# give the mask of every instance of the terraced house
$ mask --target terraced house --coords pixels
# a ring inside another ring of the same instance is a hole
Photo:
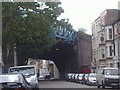
[[[119,32],[120,30],[118,29],[119,27],[118,15],[119,10],[117,9],[107,9],[102,13],[101,13],[99,17],[92,23],[92,62],[91,64],[92,68],[92,72],[95,72],[97,68],[108,67],[117,67],[118,65],[118,55],[119,53],[118,48],[118,44],[119,38],[118,40],[119,34],[118,30]],[[117,35],[115,38],[116,33]],[[115,53],[116,51],[116,55]]]
[[[118,16],[118,19],[113,22],[113,32],[114,30],[113,34],[114,38],[113,37],[114,49],[114,55],[113,59],[115,67],[119,67],[120,69],[120,16]],[[120,12],[118,12],[119,14],[117,15],[120,15]]]

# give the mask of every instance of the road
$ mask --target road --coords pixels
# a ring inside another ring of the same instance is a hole
[[[74,89],[80,88],[79,89],[81,88],[81,90],[85,89],[86,90],[86,89],[97,90],[95,89],[99,90],[110,90],[114,88],[108,87],[107,87],[104,89],[100,88],[100,89],[97,88],[97,86],[90,86],[77,83],[73,82],[69,82],[62,80],[46,80],[44,81],[40,81],[39,84],[39,90],[45,90],[43,89],[47,90],[51,90],[62,89],[66,88],[67,89],[68,88],[73,90]],[[120,89],[114,89],[115,90],[120,90]]]
[[[96,88],[96,86],[90,86],[77,83],[64,81],[62,80],[57,81],[59,80],[51,80],[49,81],[40,81],[39,83],[40,87],[38,88]]]

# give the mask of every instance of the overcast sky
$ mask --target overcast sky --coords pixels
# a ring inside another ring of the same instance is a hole
[[[78,30],[78,28],[83,28],[87,29],[87,33],[90,34],[92,34],[91,29],[91,24],[101,13],[107,9],[118,9],[118,3],[120,0],[60,0],[62,4],[61,5],[64,10],[64,13],[60,15],[62,16],[59,17],[59,19],[66,18],[70,19],[69,20],[69,21],[75,30]]]

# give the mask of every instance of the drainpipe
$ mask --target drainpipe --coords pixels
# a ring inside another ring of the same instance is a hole
[[[112,25],[113,29],[113,45],[114,51],[113,49],[114,53],[114,57],[115,55],[115,39],[114,35],[115,37],[114,33],[115,35],[114,29],[114,25]]]
[[[120,32],[120,28],[118,26],[118,60],[120,65],[120,37],[119,36]]]

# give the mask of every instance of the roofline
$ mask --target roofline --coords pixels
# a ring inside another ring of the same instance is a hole
[[[96,19],[92,22],[92,26],[93,25],[95,21],[99,19],[102,14],[106,11],[111,10],[118,10],[119,12],[119,9],[105,9]]]
[[[112,10],[119,10],[117,9],[105,9],[100,15],[104,13],[105,11]]]

